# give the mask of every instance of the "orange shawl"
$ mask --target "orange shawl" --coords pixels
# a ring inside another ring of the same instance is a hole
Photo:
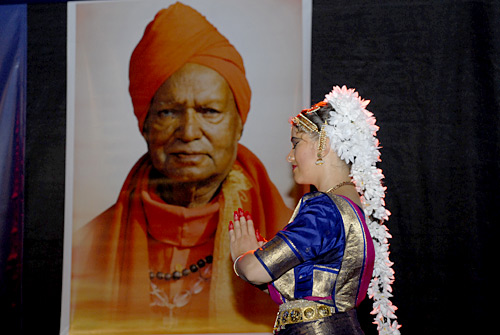
[[[116,204],[74,234],[72,296],[72,311],[71,334],[83,333],[87,330],[97,329],[102,333],[117,333],[120,328],[120,333],[161,333],[166,331],[156,320],[149,307],[148,248],[147,230],[141,195],[151,168],[149,157],[146,153],[136,164],[128,175]],[[207,304],[210,313],[208,320],[179,320],[179,327],[168,332],[269,332],[275,317],[275,306],[267,295],[260,292],[234,275],[230,258],[227,226],[235,210],[240,207],[251,212],[262,235],[270,238],[287,223],[291,210],[285,206],[277,190],[270,180],[262,164],[255,155],[239,144],[237,158],[232,170],[224,182],[219,195],[219,219],[215,239],[213,269],[210,288],[210,298]]]

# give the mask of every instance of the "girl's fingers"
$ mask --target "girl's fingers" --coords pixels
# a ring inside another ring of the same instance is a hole
[[[254,236],[255,232],[252,218],[249,212],[248,211],[244,212],[240,209],[239,210],[234,212],[234,214],[235,220],[239,220],[240,227],[242,236],[247,234],[251,236]]]
[[[230,224],[230,229],[233,228],[234,234],[234,239],[248,238],[258,243],[260,234],[256,234],[253,222],[251,215],[248,211],[244,212],[241,208],[233,213],[234,223]]]
[[[237,213],[240,224],[240,226],[242,231],[242,235],[246,234],[247,232],[247,222],[244,215],[243,211],[240,208]]]
[[[234,229],[233,229],[235,237],[236,238],[241,238],[242,234],[241,228],[241,224],[239,220],[235,220],[233,224]]]
[[[236,236],[239,238],[248,234],[248,223],[246,219],[245,218],[244,212],[240,209],[239,210],[234,212],[234,217],[235,221],[234,226],[235,226]],[[237,232],[236,227],[238,227],[238,231]]]
[[[234,219],[233,228],[235,236],[237,239],[241,237],[242,235],[241,225],[240,218],[237,211],[235,211],[234,214]]]
[[[229,221],[228,230],[230,241],[231,257],[232,255],[233,260],[238,256],[246,252],[259,248],[263,243],[259,239],[263,240],[259,233],[255,231],[253,220],[249,212],[245,212],[240,208],[232,214],[234,221]]]
[[[235,243],[236,245],[236,241],[234,229],[234,225],[232,221],[230,221],[228,227],[228,231],[230,244],[230,248],[231,256],[234,262],[235,257],[237,257],[238,250],[237,249]]]
[[[253,224],[253,220],[252,220],[250,215],[248,215],[246,220],[247,222],[247,232],[249,236],[255,236],[255,229]]]
[[[260,233],[258,229],[255,229],[255,234],[257,241],[257,242],[261,243],[259,242],[264,242],[265,240]]]
[[[247,226],[247,234],[252,237],[255,236],[258,241],[256,234],[253,222],[251,215],[247,210],[244,214],[245,219]]]

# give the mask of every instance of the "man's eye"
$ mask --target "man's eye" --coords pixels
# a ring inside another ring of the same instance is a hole
[[[167,117],[172,116],[177,112],[173,109],[162,109],[164,110],[160,110],[156,113],[158,113],[158,116],[163,117]]]
[[[221,112],[215,109],[206,107],[204,107],[200,109],[201,113],[206,114],[220,114]]]

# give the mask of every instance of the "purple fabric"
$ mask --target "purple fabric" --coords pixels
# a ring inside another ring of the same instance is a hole
[[[27,35],[27,5],[2,6],[0,13],[0,126],[0,251],[0,301],[12,307],[20,306],[20,293],[22,254],[23,193],[24,183],[24,149],[26,102]]]
[[[280,305],[281,304],[285,302],[282,299],[281,295],[277,290],[272,284],[273,283],[269,283],[268,286],[269,293],[271,298],[276,304]]]

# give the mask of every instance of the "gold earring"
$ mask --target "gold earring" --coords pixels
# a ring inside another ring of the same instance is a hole
[[[316,160],[315,164],[318,165],[322,165],[324,162],[322,159],[321,153],[319,151],[317,156],[318,156],[317,162]]]
[[[318,158],[316,162],[316,165],[321,165],[325,162],[322,159],[322,151],[323,151],[325,147],[326,137],[325,124],[326,126],[327,122],[326,120],[325,122],[321,127],[321,129],[319,137],[319,143],[317,156]]]

